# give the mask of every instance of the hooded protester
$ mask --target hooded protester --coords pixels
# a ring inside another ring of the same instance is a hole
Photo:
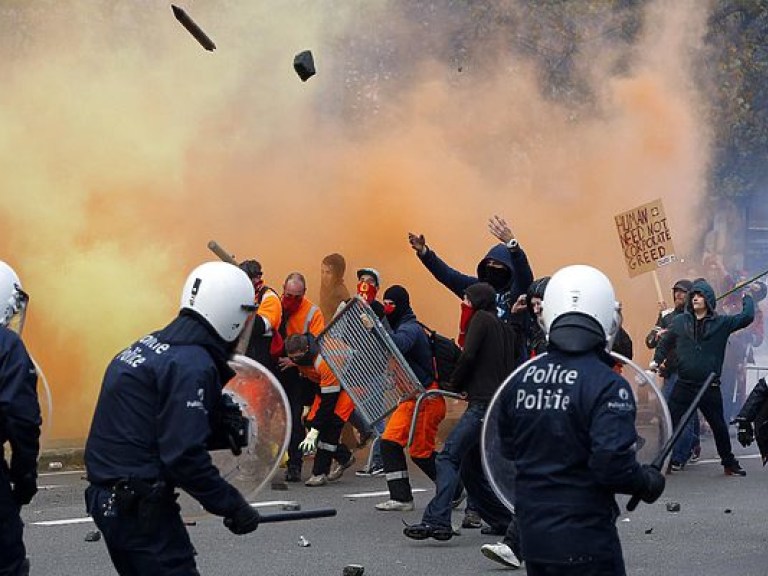
[[[436,460],[436,493],[428,505],[419,524],[405,526],[404,536],[417,540],[431,538],[442,541],[452,539],[451,515],[452,501],[459,482],[463,482],[475,509],[495,533],[505,533],[513,519],[511,512],[503,505],[493,491],[482,468],[480,449],[481,432],[486,409],[495,392],[517,364],[517,333],[512,327],[504,324],[496,315],[496,291],[489,283],[477,283],[466,288],[462,308],[462,324],[467,323],[465,346],[451,378],[450,389],[466,394],[468,407],[449,435]],[[513,553],[510,565],[521,565]]]
[[[477,265],[476,276],[464,274],[447,265],[436,253],[427,246],[424,236],[409,233],[409,241],[420,260],[436,279],[460,298],[464,297],[465,289],[478,282],[486,282],[493,287],[495,294],[495,303],[497,315],[505,322],[513,322],[512,308],[520,295],[524,294],[533,280],[533,275],[526,255],[504,220],[497,216],[489,222],[489,227],[494,235],[502,241],[491,248],[486,255]]]
[[[707,389],[697,407],[710,425],[725,474],[745,477],[746,473],[733,455],[729,433],[724,417],[723,402],[719,380],[729,337],[732,333],[749,325],[754,320],[754,301],[748,293],[743,296],[741,313],[729,316],[715,312],[716,300],[712,287],[704,279],[697,279],[693,284],[683,313],[676,315],[656,348],[653,361],[657,367],[669,356],[669,351],[675,349],[678,365],[678,378],[669,400],[669,407],[674,428],[691,403],[702,385],[710,373],[715,373],[717,377]]]
[[[433,368],[431,346],[411,307],[409,293],[403,286],[393,285],[386,290],[383,297],[384,310],[390,329],[390,336],[421,384],[428,390],[437,389]],[[376,505],[376,509],[382,511],[409,511],[415,509],[404,450],[407,445],[416,401],[412,398],[401,402],[389,418],[381,438],[380,447],[390,499]],[[430,479],[435,480],[435,446],[438,427],[446,415],[445,399],[437,395],[422,402],[415,426],[414,435],[409,451],[412,460]]]
[[[350,297],[350,293],[344,282],[344,276],[346,269],[346,262],[343,256],[337,253],[334,253],[327,256],[322,260],[321,267],[320,300],[320,308],[323,314],[324,318],[329,319],[333,317],[340,303],[345,301]]]

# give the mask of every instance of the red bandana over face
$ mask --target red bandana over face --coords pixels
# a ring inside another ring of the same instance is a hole
[[[360,281],[357,285],[357,294],[361,297],[370,305],[375,299],[378,290],[376,286],[365,281]]]
[[[460,347],[463,349],[466,337],[466,334],[470,320],[475,313],[475,309],[469,304],[462,302],[461,305],[461,313],[459,331],[457,342]]]

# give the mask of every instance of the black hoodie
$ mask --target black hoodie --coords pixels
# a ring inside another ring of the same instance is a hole
[[[477,283],[467,288],[465,292],[475,311],[469,323],[464,348],[452,376],[449,388],[461,392],[466,392],[469,402],[488,402],[501,384],[517,365],[519,354],[518,338],[515,330],[496,316],[496,291],[488,283]]]

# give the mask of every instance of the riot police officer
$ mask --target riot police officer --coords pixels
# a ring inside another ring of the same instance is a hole
[[[634,447],[637,437],[634,423],[636,408],[632,390],[624,378],[612,369],[613,361],[605,351],[606,345],[618,325],[614,290],[608,278],[598,270],[588,266],[568,266],[553,275],[545,291],[542,315],[548,335],[548,354],[537,357],[516,372],[499,395],[498,431],[502,457],[513,462],[516,468],[515,501],[523,557],[530,575],[624,575],[625,571],[621,548],[615,524],[619,511],[615,498],[615,493],[636,494],[649,503],[655,501],[664,490],[664,477],[656,469],[638,464]]]
[[[226,363],[248,316],[254,309],[254,287],[245,272],[226,262],[207,262],[192,271],[183,288],[179,315],[166,327],[140,339],[115,356],[107,368],[86,445],[85,460],[90,485],[85,493],[87,509],[102,532],[114,566],[121,575],[197,575],[193,548],[181,518],[174,491],[178,487],[191,495],[210,513],[225,517],[224,524],[235,534],[245,534],[258,528],[259,516],[236,489],[221,477],[208,452],[212,438],[220,435],[217,415],[225,408],[221,389],[234,374]]]
[[[41,420],[40,411],[36,389],[37,375],[34,365],[19,335],[11,329],[12,325],[21,326],[28,299],[14,270],[4,262],[0,262],[0,450],[4,451],[5,444],[9,442],[12,453],[10,464],[0,456],[0,574],[25,575],[30,572],[23,540],[23,525],[20,515],[21,507],[28,504],[37,491],[37,465]]]

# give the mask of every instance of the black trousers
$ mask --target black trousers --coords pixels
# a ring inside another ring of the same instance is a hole
[[[300,470],[303,462],[303,452],[299,449],[299,445],[306,435],[306,431],[302,419],[302,415],[307,396],[308,381],[302,378],[296,368],[291,368],[279,374],[279,379],[288,399],[291,413],[291,432],[287,449],[288,459],[287,466],[291,468]]]
[[[149,528],[140,522],[136,514],[122,514],[114,506],[110,506],[109,502],[112,491],[105,487],[91,485],[85,490],[86,509],[103,535],[114,567],[121,576],[200,576],[194,559],[195,551],[181,517],[179,505],[171,499],[159,510],[157,519]]]
[[[13,498],[7,467],[4,459],[0,456],[0,576],[19,576],[28,574],[26,562],[26,552],[23,540],[23,523],[20,516],[20,509]]]
[[[718,454],[723,466],[729,466],[737,462],[732,451],[732,447],[728,429],[724,416],[721,390],[719,385],[710,385],[704,394],[699,404],[698,408],[710,426],[713,434]],[[682,416],[693,401],[703,382],[697,383],[678,379],[670,398],[669,405],[673,426],[676,427]]]

